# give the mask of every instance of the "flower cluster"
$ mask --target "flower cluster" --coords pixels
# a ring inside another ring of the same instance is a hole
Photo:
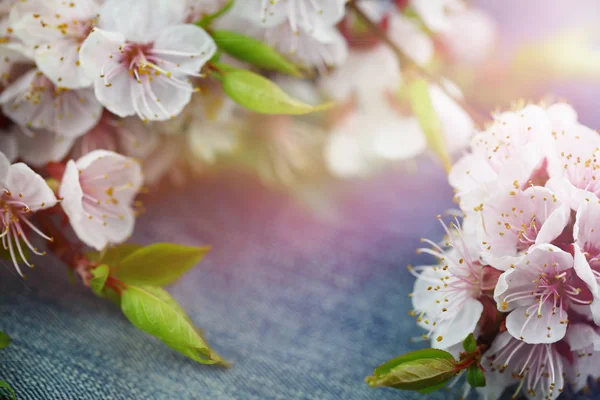
[[[33,224],[30,219],[39,211],[52,209],[58,202],[80,241],[98,250],[125,241],[132,233],[135,219],[134,200],[143,183],[141,164],[135,159],[147,157],[158,144],[153,134],[144,132],[143,122],[171,119],[180,113],[198,89],[193,80],[201,76],[200,69],[216,51],[216,44],[203,29],[188,23],[192,11],[187,1],[99,1],[95,0],[63,1],[28,0],[11,2],[2,19],[4,34],[1,47],[4,57],[0,102],[3,114],[12,122],[4,121],[1,133],[2,172],[3,244],[20,273],[17,261],[30,265],[24,246],[36,254],[42,254],[29,239],[31,231],[47,241],[54,239]]]
[[[263,182],[274,186],[291,185],[317,192],[306,182],[365,176],[390,163],[414,158],[428,147],[443,147],[446,159],[465,147],[475,124],[463,107],[461,91],[448,79],[434,79],[423,69],[437,57],[475,65],[490,52],[495,37],[493,23],[458,0],[367,1],[325,0],[0,0],[0,110],[0,156],[1,256],[8,256],[21,276],[23,264],[33,267],[32,256],[51,251],[100,297],[115,297],[130,322],[198,363],[224,363],[206,343],[188,318],[163,289],[200,261],[207,250],[164,243],[143,247],[127,243],[142,205],[135,197],[168,176],[176,184],[219,163],[250,166]],[[453,314],[429,305],[427,297],[420,301],[424,321],[435,321],[435,335],[455,343],[462,339],[453,324],[460,320],[473,331],[486,305],[476,294],[484,292],[480,282],[492,285],[500,274],[472,254],[456,265],[452,299],[471,312]],[[569,209],[584,196],[553,175],[553,184],[534,193],[549,200],[527,209],[535,218],[535,240],[559,246],[552,255],[565,264],[565,226],[583,236],[593,236],[582,222],[573,223]],[[571,304],[587,305],[583,299],[597,293],[595,242],[580,240],[574,254],[578,274],[572,274],[560,263],[555,274],[570,290],[557,301],[544,291],[540,309],[546,316],[549,305],[560,308],[557,319],[563,326],[573,313]],[[534,309],[519,298],[511,301],[512,280],[504,276],[506,310],[515,310],[509,331],[519,330],[519,311]],[[489,167],[495,175],[480,177],[463,202],[486,202],[486,189],[501,172],[495,163]],[[500,259],[507,270],[528,249],[516,244],[508,260],[500,245],[488,248],[485,260]],[[514,183],[519,190],[524,179],[543,180],[545,171],[528,152],[537,169]],[[470,35],[468,27],[488,29],[469,48],[463,38]],[[428,281],[445,277],[439,269],[423,269],[420,276]],[[476,251],[458,237],[453,255]],[[534,324],[526,320],[520,335],[528,339]],[[534,189],[524,189],[514,198],[524,202]],[[530,254],[542,257],[551,250],[542,248]],[[584,291],[573,276],[589,284]],[[553,159],[542,166],[556,169]],[[553,328],[551,337],[560,336],[560,329]],[[592,206],[577,212],[597,212]],[[483,214],[488,208],[474,206]]]
[[[132,234],[136,214],[134,199],[143,184],[152,185],[167,175],[179,182],[191,171],[203,171],[227,155],[251,165],[264,182],[278,184],[300,183],[323,173],[340,177],[363,176],[390,161],[410,159],[427,148],[425,135],[406,98],[399,58],[392,48],[396,46],[416,65],[424,66],[434,58],[434,36],[454,53],[460,16],[474,13],[457,0],[432,1],[424,0],[385,2],[333,0],[228,1],[224,0],[25,0],[6,0],[0,10],[2,64],[0,101],[3,117],[0,121],[0,152],[3,156],[3,243],[18,270],[18,260],[30,265],[24,246],[36,254],[42,254],[28,238],[31,232],[48,241],[53,237],[34,226],[32,215],[45,209],[43,215],[62,214],[82,243],[99,250],[123,242]],[[288,94],[311,106],[334,100],[337,106],[329,112],[307,118],[284,115],[260,116],[240,106],[221,83],[227,69],[253,69],[252,58],[217,41],[218,32],[233,33],[248,40],[259,40],[285,57],[286,69],[316,75],[312,80],[275,76],[274,81]],[[448,80],[428,88],[431,103],[439,117],[451,152],[463,147],[474,123],[455,100],[461,92]],[[367,22],[377,25],[381,35],[366,32]],[[491,49],[492,38],[479,47]],[[385,41],[386,34],[395,46]]]
[[[600,185],[596,182],[600,164],[600,135],[578,122],[577,114],[569,105],[560,103],[547,106],[528,105],[517,110],[495,114],[493,122],[472,138],[469,152],[456,163],[449,176],[462,212],[462,225],[457,219],[446,230],[448,238],[443,246],[427,240],[431,247],[420,251],[439,257],[439,265],[411,268],[417,279],[412,299],[418,323],[427,330],[433,347],[452,350],[473,332],[486,349],[481,362],[486,372],[488,396],[492,398],[514,384],[518,391],[533,399],[556,399],[568,382],[578,391],[585,385],[589,374],[593,375],[600,365],[600,233],[596,226],[600,216]]]

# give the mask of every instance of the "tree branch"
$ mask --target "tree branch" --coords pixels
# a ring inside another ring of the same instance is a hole
[[[402,65],[406,65],[414,69],[423,77],[439,86],[442,91],[462,107],[470,116],[477,125],[482,126],[490,119],[478,111],[469,104],[463,98],[458,98],[448,91],[444,84],[439,77],[433,75],[404,54],[400,49],[378,25],[373,21],[359,8],[354,0],[348,1],[348,8],[352,10],[369,29],[373,33],[388,46],[393,50]]]

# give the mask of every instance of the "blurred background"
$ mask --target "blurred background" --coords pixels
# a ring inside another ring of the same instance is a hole
[[[80,286],[70,286],[63,265],[47,256],[27,281],[3,274],[0,283],[0,322],[15,344],[0,354],[0,369],[22,399],[132,399],[411,399],[417,395],[385,389],[372,390],[362,381],[379,363],[425,344],[411,339],[422,334],[409,313],[413,279],[405,267],[431,261],[414,253],[422,236],[439,241],[443,233],[435,217],[452,209],[452,190],[447,183],[443,165],[430,150],[351,178],[339,179],[317,167],[297,180],[296,171],[315,166],[310,149],[282,171],[300,145],[310,147],[313,142],[298,138],[304,131],[281,140],[281,125],[274,125],[272,137],[253,137],[242,168],[226,163],[216,168],[201,168],[201,175],[180,171],[151,189],[133,241],[144,243],[167,241],[189,244],[211,244],[213,249],[200,266],[170,289],[216,350],[235,365],[231,370],[207,369],[179,356],[129,325],[118,311]],[[453,81],[476,111],[487,116],[493,110],[510,108],[515,101],[567,100],[576,108],[583,123],[593,127],[600,125],[596,106],[600,91],[600,34],[597,23],[600,3],[594,0],[503,0],[470,1],[470,7],[486,14],[489,25],[458,35],[465,44],[474,44],[487,31],[485,57],[460,57],[461,51],[442,38],[434,38],[437,53],[430,70]],[[260,119],[260,129],[272,126]],[[448,398],[446,392],[429,398]]]

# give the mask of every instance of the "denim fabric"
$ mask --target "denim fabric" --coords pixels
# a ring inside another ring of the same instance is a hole
[[[160,194],[160,198],[148,204],[148,213],[139,220],[134,241],[145,243],[167,241],[189,244],[213,244],[213,250],[199,266],[170,289],[218,352],[234,364],[231,369],[199,365],[173,351],[151,337],[133,328],[114,306],[79,285],[70,285],[64,267],[49,256],[35,260],[38,265],[25,282],[17,279],[8,263],[0,271],[0,329],[12,336],[12,346],[0,352],[0,378],[12,383],[20,399],[243,399],[254,400],[277,399],[405,399],[422,398],[411,393],[369,388],[363,381],[381,362],[425,344],[408,341],[422,332],[408,314],[413,280],[405,265],[418,262],[415,251],[422,236],[440,240],[442,233],[435,216],[451,206],[452,192],[442,171],[421,166],[420,176],[401,171],[387,173],[371,181],[351,185],[332,200],[340,211],[338,218],[318,218],[284,194],[273,193],[244,176],[224,174]],[[449,398],[446,392],[428,396],[433,399]]]

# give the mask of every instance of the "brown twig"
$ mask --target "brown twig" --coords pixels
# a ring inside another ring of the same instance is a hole
[[[347,5],[375,35],[393,50],[402,65],[407,65],[414,69],[423,77],[439,86],[442,91],[462,107],[470,116],[477,125],[483,126],[489,118],[478,111],[463,99],[458,98],[448,91],[444,84],[439,77],[433,75],[404,54],[400,49],[381,28],[364,13],[357,5],[355,0],[350,0]]]

